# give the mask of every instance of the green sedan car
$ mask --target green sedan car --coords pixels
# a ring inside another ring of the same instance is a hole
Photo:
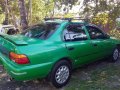
[[[54,19],[50,20],[47,20],[43,23],[34,26],[29,28],[22,33],[18,35],[11,35],[13,36],[5,35],[0,35],[0,59],[6,70],[10,76],[16,80],[30,80],[42,78],[47,78],[54,86],[58,88],[62,87],[66,85],[70,79],[72,70],[81,66],[104,58],[109,57],[111,61],[116,62],[119,58],[120,44],[120,40],[110,36],[103,32],[100,28],[95,25],[84,22],[80,22],[72,21],[72,19],[65,19],[63,20]]]

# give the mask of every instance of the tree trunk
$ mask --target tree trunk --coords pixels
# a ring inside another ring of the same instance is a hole
[[[32,0],[30,0],[29,6],[30,10],[30,17],[29,24],[32,25]]]
[[[26,11],[25,4],[24,0],[18,0],[18,4],[20,13],[21,21],[22,30],[25,30],[28,26],[27,18]]]
[[[5,20],[3,21],[3,25],[8,25],[9,24],[9,20],[7,19],[9,19],[9,15],[8,4],[8,0],[4,0],[5,4]]]
[[[51,13],[50,18],[53,17],[54,17],[56,4],[56,1],[54,1],[54,5],[53,10]]]

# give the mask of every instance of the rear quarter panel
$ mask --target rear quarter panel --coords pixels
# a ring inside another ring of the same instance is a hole
[[[65,47],[65,44],[61,42],[56,42],[58,41],[54,42],[50,42],[48,41],[41,44],[31,45],[26,46],[18,47],[19,51],[19,53],[27,55],[30,61],[30,65],[29,63],[28,66],[31,65],[31,67],[35,65],[38,66],[36,65],[44,64],[48,64],[49,62],[49,66],[47,67],[46,67],[45,71],[46,69],[48,73],[50,72],[55,63],[59,60],[64,57],[67,57],[68,55],[67,51]],[[27,65],[22,65],[25,66]]]

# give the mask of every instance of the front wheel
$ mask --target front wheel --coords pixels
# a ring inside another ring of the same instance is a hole
[[[120,53],[120,51],[118,47],[116,47],[113,51],[111,58],[113,62],[114,62],[118,61]]]
[[[69,62],[65,60],[62,60],[56,64],[53,69],[51,73],[51,81],[53,85],[57,88],[60,88],[66,85],[70,79],[71,75],[71,66]]]

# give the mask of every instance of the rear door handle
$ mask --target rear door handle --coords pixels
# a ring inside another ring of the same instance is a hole
[[[99,46],[97,44],[93,44],[93,46]]]
[[[68,50],[74,50],[74,47],[68,47]]]

